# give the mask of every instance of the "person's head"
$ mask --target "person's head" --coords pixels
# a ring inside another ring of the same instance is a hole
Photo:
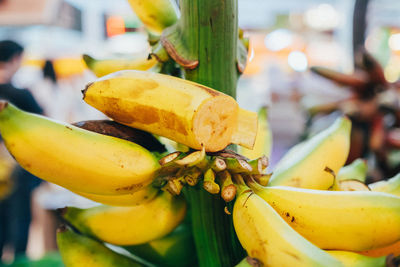
[[[51,60],[46,60],[44,66],[42,70],[43,70],[43,77],[49,79],[55,83],[57,82],[57,79],[53,64]]]
[[[12,77],[18,69],[20,67],[22,59],[23,47],[17,43],[13,41],[9,40],[3,40],[5,41],[0,41],[0,70],[2,73],[2,78],[6,80],[7,82],[11,80]]]

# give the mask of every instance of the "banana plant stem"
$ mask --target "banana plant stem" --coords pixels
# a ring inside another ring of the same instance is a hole
[[[176,29],[180,31],[179,38],[174,39],[181,44],[175,43],[178,51],[181,46],[185,47],[182,55],[192,63],[198,61],[197,64],[186,64],[190,67],[184,68],[184,78],[211,87],[235,98],[237,81],[239,75],[236,62],[238,33],[238,7],[237,0],[180,0],[181,16]],[[245,254],[234,232],[232,220],[232,216],[225,214],[224,209],[227,205],[219,195],[213,195],[207,192],[199,185],[195,187],[187,187],[184,192],[191,206],[192,225],[197,254],[199,261],[199,266],[233,266],[240,262]]]

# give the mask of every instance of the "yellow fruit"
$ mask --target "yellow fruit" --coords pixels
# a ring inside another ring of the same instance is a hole
[[[279,213],[283,219],[299,233],[317,246],[324,249],[358,251],[363,251],[386,246],[400,240],[400,197],[378,192],[364,191],[328,191],[304,189],[283,186],[269,187],[263,187],[254,182],[249,182],[250,187]]]
[[[362,255],[361,255],[357,253],[346,251],[338,251],[332,250],[326,252],[337,259],[342,263],[344,267],[385,267],[386,265],[386,258],[384,257],[375,258]]]
[[[272,135],[271,130],[268,124],[267,117],[267,107],[262,107],[258,113],[258,122],[257,135],[253,149],[247,149],[239,146],[239,153],[246,157],[250,159],[255,159],[260,157],[264,155],[269,157],[272,149]]]
[[[42,179],[76,191],[94,194],[112,195],[125,194],[138,190],[152,182],[155,172],[159,167],[157,159],[148,151],[142,147],[132,142],[84,130],[74,126],[22,111],[11,104],[0,102],[0,132],[8,150],[23,168]]]
[[[159,190],[149,185],[139,190],[128,194],[120,195],[102,195],[86,193],[82,192],[74,191],[73,192],[79,195],[87,198],[93,201],[107,205],[114,206],[133,206],[142,204],[146,202],[150,201],[155,198]]]
[[[137,58],[133,59],[109,59],[101,60],[95,59],[87,55],[83,55],[83,59],[90,70],[92,70],[97,77],[101,77],[117,71],[124,70],[148,70],[157,64],[157,61],[155,57],[151,57],[149,60],[146,55],[146,57]]]
[[[64,210],[63,217],[81,232],[108,243],[118,245],[136,245],[145,243],[163,237],[175,229],[182,221],[186,213],[186,201],[181,197],[173,196],[167,192],[163,192],[151,201],[138,205],[130,207],[123,207],[101,206],[85,209],[81,209],[69,207]]]
[[[204,146],[206,150],[211,152],[221,150],[234,141],[238,144],[249,147],[253,147],[257,131],[257,118],[254,113],[240,110],[235,100],[229,96],[202,85],[185,80],[161,74],[136,71],[121,71],[102,78],[88,85],[84,93],[84,99],[87,103],[101,111],[114,120],[123,124],[162,136],[199,150]],[[249,129],[244,133],[238,129]]]
[[[179,10],[174,0],[128,0],[128,1],[136,15],[138,16],[148,30],[153,34],[160,35],[163,29],[174,24],[177,20],[179,16]]]
[[[65,227],[60,227],[57,232],[57,244],[65,267],[139,267],[143,265],[136,262],[132,259],[114,252],[99,242],[90,238],[80,235]]]
[[[240,242],[250,257],[258,259],[265,266],[278,266],[282,267],[305,266],[342,266],[339,262],[324,251],[318,248],[295,231],[286,223],[272,207],[261,198],[250,190],[239,186],[239,194],[235,202],[233,212],[233,221],[236,233]]]
[[[344,164],[348,156],[350,145],[350,140],[351,122],[347,117],[343,117],[336,120],[335,123],[325,130],[314,136],[310,139],[293,147],[281,160],[276,167],[269,182],[270,186],[282,185],[303,188],[326,190],[334,185],[335,175]]]
[[[400,197],[400,173],[395,176],[387,180],[377,182],[370,184],[369,185],[372,191],[389,193]]]

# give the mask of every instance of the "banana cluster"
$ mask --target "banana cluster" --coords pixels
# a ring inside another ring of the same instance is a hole
[[[250,258],[245,259],[237,266],[386,266],[388,255],[400,256],[400,174],[388,180],[366,185],[367,168],[366,161],[359,159],[347,166],[343,167],[348,151],[348,142],[351,126],[347,118],[340,118],[327,129],[293,148],[283,158],[274,171],[267,186],[263,186],[248,175],[235,176],[234,182],[238,189],[233,211],[233,218],[235,230],[242,245],[246,250]],[[316,161],[314,167],[310,166],[312,160]]]

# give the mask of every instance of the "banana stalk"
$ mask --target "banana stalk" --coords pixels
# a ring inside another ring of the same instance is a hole
[[[372,191],[378,192],[382,192],[392,194],[400,197],[400,173],[387,180],[380,181],[370,184],[369,185]]]

